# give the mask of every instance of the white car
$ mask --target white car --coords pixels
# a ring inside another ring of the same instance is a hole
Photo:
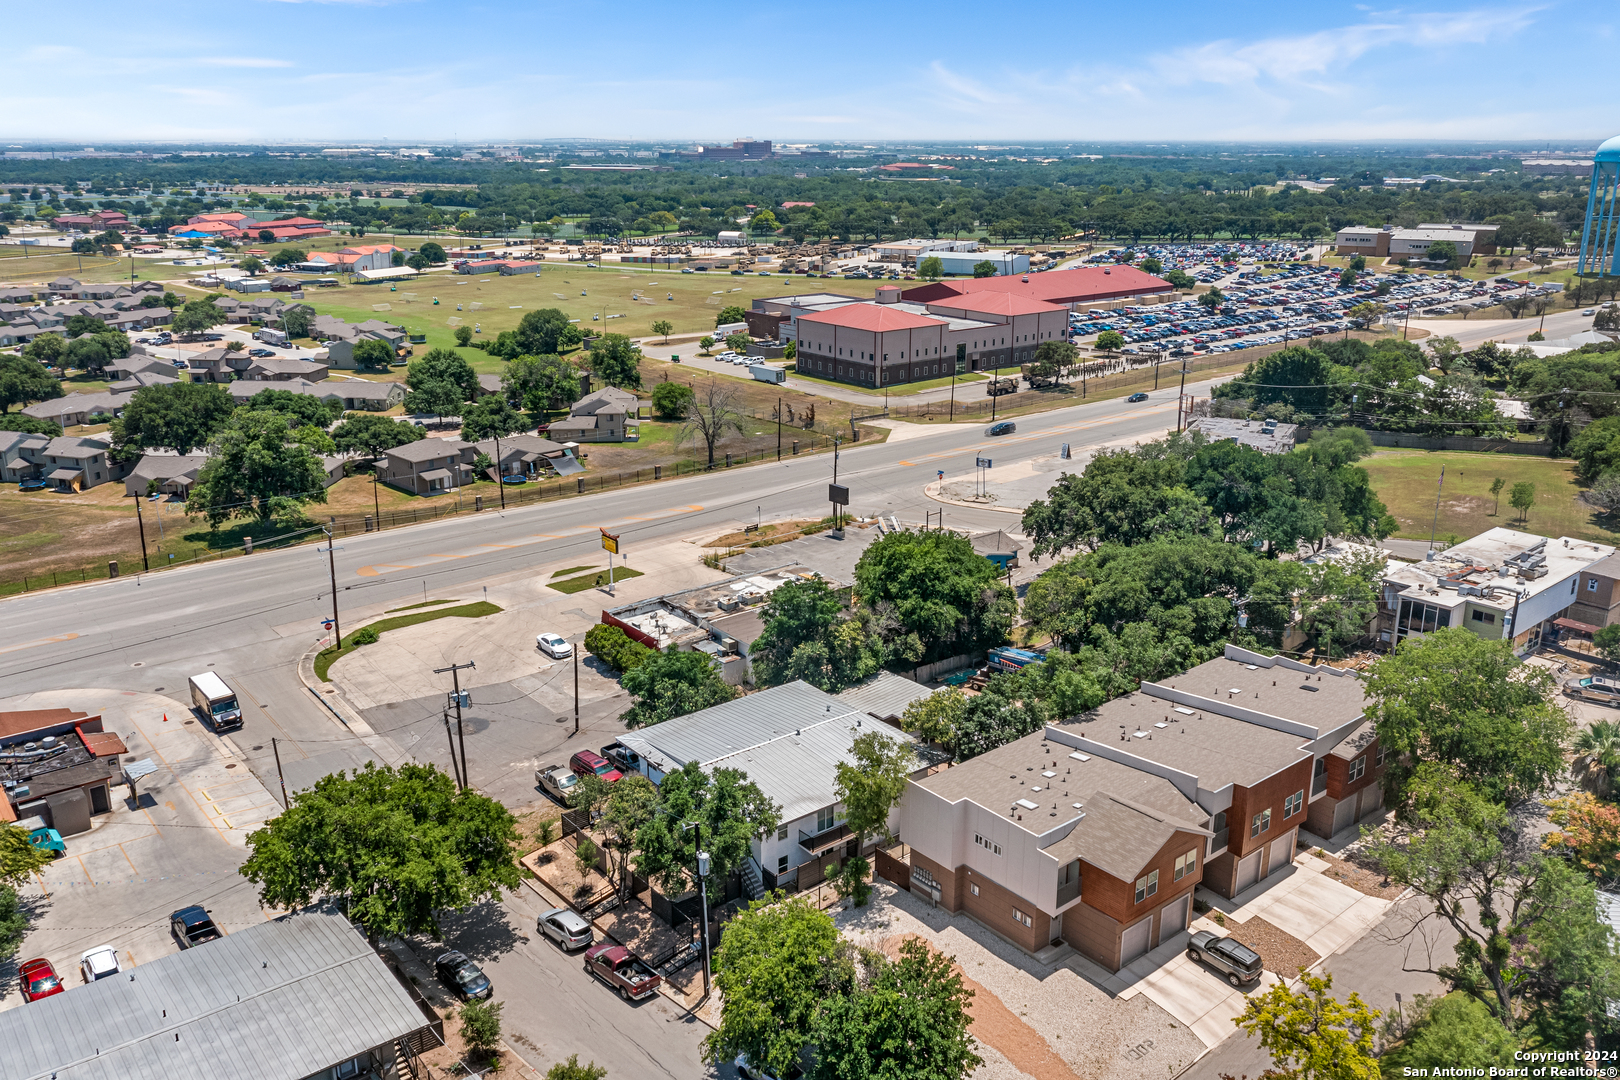
[[[565,949],[583,948],[592,944],[595,939],[591,925],[573,910],[566,908],[554,908],[541,913],[537,921],[537,930],[554,940]]]
[[[117,949],[110,945],[102,945],[93,948],[82,954],[80,963],[81,973],[87,983],[119,974],[122,970]]]
[[[570,658],[573,654],[572,646],[565,638],[553,633],[542,633],[537,636],[537,647],[543,652],[554,659],[563,659]]]

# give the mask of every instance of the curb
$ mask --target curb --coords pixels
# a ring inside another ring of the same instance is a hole
[[[940,490],[943,486],[942,482],[936,481],[925,485],[923,492],[925,497],[942,504],[959,506],[969,508],[1022,516],[1025,511],[1018,509],[988,505],[947,497],[941,494]]]
[[[334,684],[322,684],[315,676],[313,668],[314,660],[321,648],[318,642],[301,656],[298,665],[298,675],[304,686],[313,696],[342,726],[370,749],[385,763],[392,766],[414,759],[402,750],[390,739],[377,733],[352,704],[347,701],[339,687]],[[327,685],[331,692],[323,694],[322,685]]]

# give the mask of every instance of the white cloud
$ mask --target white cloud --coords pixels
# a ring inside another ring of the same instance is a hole
[[[205,66],[235,68],[289,68],[295,65],[290,60],[261,57],[229,56],[211,56],[197,59],[191,62]]]

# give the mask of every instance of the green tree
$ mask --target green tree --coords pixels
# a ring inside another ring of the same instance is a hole
[[[640,389],[642,384],[639,362],[641,357],[639,350],[626,335],[609,333],[603,335],[592,343],[589,352],[589,361],[592,373],[595,378],[609,385],[625,389]]]
[[[1536,489],[1535,483],[1528,481],[1523,481],[1514,484],[1509,492],[1510,505],[1520,511],[1519,519],[1524,522],[1535,503]]]
[[[132,449],[168,449],[180,454],[188,454],[207,445],[223,428],[234,412],[234,400],[222,385],[213,383],[174,383],[144,387],[136,391],[124,407],[122,416],[111,423],[110,432],[116,446]]]
[[[862,732],[853,739],[849,755],[852,761],[839,761],[835,767],[834,800],[844,807],[846,822],[856,836],[856,862],[863,863],[868,836],[889,837],[888,819],[905,794],[910,774],[917,766],[913,746],[904,740],[892,739],[876,729]],[[871,891],[857,875],[852,887],[856,906],[864,906]]]
[[[752,337],[745,332],[737,332],[727,336],[725,340],[728,347],[737,353],[744,353],[752,343]]]
[[[37,336],[30,341],[24,352],[24,356],[48,367],[61,367],[66,347],[66,340],[60,333],[48,332]]]
[[[1502,477],[1495,477],[1489,489],[1494,501],[1493,516],[1499,511],[1500,492],[1504,489],[1505,481]]]
[[[103,371],[112,358],[101,336],[86,335],[69,341],[63,359],[65,367],[80,370],[88,374],[98,374]]]
[[[638,641],[631,640],[620,627],[597,623],[586,633],[584,641],[587,651],[621,674],[639,665],[658,652]]]
[[[265,271],[266,267],[265,263],[254,256],[247,256],[238,263],[238,267],[251,276],[255,276]]]
[[[1270,1053],[1277,1068],[1266,1075],[1289,1080],[1378,1080],[1381,1074],[1374,1048],[1375,1023],[1381,1012],[1369,1008],[1354,991],[1343,1004],[1331,995],[1333,974],[1313,975],[1302,969],[1298,991],[1280,983],[1247,1000],[1245,1011],[1232,1021]]]
[[[188,300],[180,310],[174,313],[170,325],[171,331],[184,337],[192,337],[226,321],[226,316],[213,302],[213,296],[199,299]]]
[[[604,842],[604,861],[610,882],[616,886],[622,895],[628,897],[632,884],[631,863],[637,837],[642,827],[652,820],[660,805],[659,790],[650,780],[639,774],[631,773],[610,785],[604,808],[596,823]]]
[[[706,354],[710,352],[717,341],[711,336],[705,336],[700,338],[698,343],[702,351]]]
[[[1038,377],[1055,379],[1060,377],[1078,361],[1078,348],[1069,341],[1049,340],[1039,344],[1036,348],[1032,373]]]
[[[406,383],[411,390],[418,390],[432,383],[448,383],[463,402],[474,399],[480,390],[476,373],[466,359],[449,349],[437,348],[431,350],[423,357],[411,361],[407,368]]]
[[[0,414],[9,411],[12,406],[25,406],[34,402],[48,400],[61,396],[61,384],[40,362],[26,356],[4,355],[0,357]]]
[[[1137,264],[1139,269],[1148,274],[1153,275],[1160,275],[1163,270],[1163,263],[1157,258],[1151,255],[1144,258]]]
[[[8,413],[0,412],[0,431],[12,431],[48,435],[54,437],[63,433],[60,425],[48,420],[39,419],[20,413]]]
[[[926,697],[910,702],[902,715],[901,724],[903,729],[914,734],[923,742],[937,744],[955,753],[958,730],[966,713],[967,699],[956,687],[945,687]]]
[[[493,1060],[497,1057],[501,1044],[501,1016],[504,1003],[474,999],[464,1003],[457,1012],[461,1025],[461,1035],[471,1056],[476,1059]]]
[[[309,256],[306,250],[295,247],[288,247],[277,250],[270,258],[271,264],[278,267],[290,267],[308,261]]]
[[[458,347],[469,347],[472,341],[473,335],[472,329],[464,325],[458,326],[454,329],[454,337]]]
[[[1096,347],[1105,352],[1116,352],[1124,347],[1125,341],[1122,333],[1112,330],[1101,331],[1096,340]]]
[[[1353,288],[1356,284],[1356,275],[1355,271],[1347,267],[1340,273],[1338,281],[1339,287],[1344,288]]]
[[[842,601],[824,580],[791,581],[772,592],[762,612],[763,630],[750,651],[758,683],[769,686],[800,678],[828,692],[837,692],[876,672],[884,659],[881,647],[857,616],[844,617]]]
[[[653,333],[661,335],[664,339],[666,345],[669,335],[674,331],[674,324],[670,321],[666,319],[659,319],[654,321],[651,328]]]
[[[519,348],[523,354],[535,356],[558,354],[561,349],[565,332],[571,326],[568,317],[562,310],[554,309],[539,309],[526,313],[520,321],[516,332]]]
[[[1349,269],[1358,273],[1366,268],[1366,260],[1364,256],[1358,254],[1351,257],[1348,264]]]
[[[295,429],[311,426],[323,430],[342,414],[342,405],[338,399],[325,399],[278,389],[266,389],[258,392],[249,400],[245,408],[256,410],[271,410],[283,414]]]
[[[18,826],[10,823],[0,823],[0,885],[14,887],[24,884],[39,870],[50,864],[53,858],[52,852],[34,847],[30,841],[30,833]]]
[[[746,309],[736,305],[725,306],[717,315],[715,325],[716,327],[736,323],[742,323],[746,321]]]
[[[1449,375],[1464,351],[1455,338],[1448,335],[1431,339],[1426,343],[1435,367]]]
[[[1369,719],[1374,719],[1386,758],[1385,791],[1394,804],[1400,804],[1420,765],[1431,763],[1449,768],[1493,801],[1516,803],[1548,791],[1563,771],[1563,749],[1571,736],[1572,722],[1558,703],[1556,681],[1546,669],[1522,665],[1513,657],[1511,641],[1485,641],[1464,628],[1452,628],[1401,641],[1393,652],[1373,665],[1366,687]]]
[[[372,338],[366,338],[355,343],[353,347],[353,358],[358,370],[375,372],[386,371],[395,357],[393,350],[387,342]]]
[[[925,281],[940,281],[944,276],[944,268],[942,258],[930,255],[923,258],[918,264],[918,277]]]
[[[1385,1076],[1410,1076],[1433,1075],[1438,1068],[1490,1070],[1494,1066],[1504,1071],[1523,1066],[1513,1057],[1520,1044],[1479,1000],[1462,993],[1450,993],[1434,1001],[1421,993],[1404,1006],[1406,1026],[1399,1044],[1385,1051],[1380,1060]]]
[[[432,264],[427,258],[416,252],[405,259],[405,265],[414,270],[421,272],[427,270]]]
[[[444,248],[436,242],[429,241],[423,243],[417,252],[434,265],[442,265],[448,260]]]
[[[1346,314],[1351,321],[1361,328],[1368,328],[1389,310],[1385,305],[1370,301],[1364,301],[1353,306]]]
[[[283,310],[282,317],[282,328],[289,337],[297,339],[309,338],[313,329],[314,311],[306,305],[299,304]]]
[[[697,651],[678,652],[673,649],[650,656],[623,676],[621,684],[636,700],[622,718],[628,727],[639,727],[695,712],[733,699],[738,692],[721,678],[715,661],[705,653]]]
[[[1190,291],[1196,288],[1197,280],[1179,269],[1173,269],[1162,275],[1165,281],[1181,292]]]
[[[407,393],[404,404],[408,412],[420,414],[432,414],[441,419],[445,416],[458,416],[462,413],[466,400],[458,386],[446,379],[428,379],[419,381],[419,385]]]
[[[542,415],[551,410],[565,408],[580,396],[581,372],[572,363],[554,355],[520,356],[510,362],[502,375],[503,390],[508,401],[519,404],[535,415]]]
[[[1196,303],[1203,307],[1210,312],[1218,310],[1226,300],[1225,294],[1217,287],[1211,286],[1209,290],[1196,296]]]
[[[64,331],[67,337],[71,341],[87,334],[94,335],[105,333],[110,329],[104,321],[96,317],[80,314],[69,316],[64,325]]]
[[[851,993],[829,996],[818,1015],[815,1030],[816,1051],[811,1080],[842,1080],[852,1077],[964,1080],[984,1061],[975,1053],[976,1043],[968,1030],[973,1018],[968,1010],[974,995],[951,960],[932,949],[925,941],[912,936],[900,943],[898,959],[890,963],[874,957],[870,962],[877,968],[865,984]]]
[[[749,222],[750,231],[756,233],[774,233],[781,227],[773,212],[768,209],[761,209],[753,215]]]
[[[1459,268],[1462,264],[1456,245],[1449,241],[1438,241],[1431,244],[1426,253],[1427,258],[1431,261],[1437,261],[1443,263],[1445,269],[1452,270]]]
[[[657,883],[665,894],[676,898],[697,885],[698,829],[682,828],[691,823],[701,824],[701,848],[710,854],[710,872],[707,879],[711,905],[722,898],[727,877],[750,857],[753,838],[776,830],[782,812],[742,771],[726,767],[706,771],[694,761],[689,761],[679,770],[666,775],[660,785],[661,804],[658,813],[638,830],[636,870]]]
[[[386,450],[425,438],[425,432],[414,425],[373,413],[349,413],[331,434],[337,449],[350,453],[357,453],[372,459],[379,458]]]
[[[212,529],[233,517],[262,521],[275,517],[291,520],[301,519],[306,502],[326,502],[326,473],[319,458],[307,447],[296,441],[285,415],[275,411],[243,409],[234,413],[212,443],[213,454],[203,467],[188,497],[186,513],[206,515]]]
[[[831,917],[800,895],[784,899],[755,901],[729,921],[713,957],[714,981],[724,1003],[719,1025],[703,1039],[707,1059],[718,1064],[744,1054],[753,1068],[778,1076],[789,1075],[814,1037],[818,1014],[828,1000],[844,996],[853,988],[855,973],[850,947],[842,941]],[[878,1073],[851,1073],[847,1076],[882,1076]]]
[[[518,836],[513,816],[497,802],[472,790],[457,791],[452,779],[433,766],[408,763],[396,768],[370,763],[352,775],[341,772],[321,778],[312,788],[295,793],[289,807],[247,838],[250,853],[240,872],[260,887],[261,901],[270,907],[300,908],[324,897],[338,899],[348,918],[373,937],[437,931],[438,912],[463,909],[520,887],[520,877],[511,853]]]
[[[0,962],[9,961],[16,957],[30,925],[29,917],[21,904],[14,888],[8,885],[0,885]]]
[[[703,386],[695,390],[693,400],[688,403],[677,438],[677,442],[701,441],[706,449],[709,468],[714,466],[716,446],[729,434],[743,435],[743,415],[737,405],[737,393],[733,387],[722,385],[718,379],[710,378]]]
[[[997,276],[999,272],[996,263],[990,260],[982,260],[973,266],[972,272],[975,279],[986,278]]]
[[[655,412],[662,418],[668,420],[682,420],[696,399],[693,389],[683,383],[666,381],[656,385],[651,392],[651,398]]]
[[[533,426],[523,414],[514,408],[500,395],[490,394],[462,409],[462,440],[473,442],[520,433]]]
[[[1571,767],[1572,775],[1582,787],[1608,799],[1612,793],[1615,779],[1620,776],[1620,723],[1601,719],[1578,731],[1572,748],[1576,757]],[[1593,635],[1594,644],[1611,660],[1620,649],[1620,624],[1609,624]]]
[[[925,662],[1005,643],[1017,603],[1011,588],[999,581],[999,567],[974,551],[970,540],[952,533],[903,531],[886,536],[868,546],[855,567],[856,587],[864,605],[894,620],[891,648],[911,662]]]
[[[571,1054],[567,1061],[554,1063],[545,1074],[544,1080],[603,1080],[607,1075],[607,1068],[598,1065],[592,1061],[585,1065],[578,1063],[578,1054]]]

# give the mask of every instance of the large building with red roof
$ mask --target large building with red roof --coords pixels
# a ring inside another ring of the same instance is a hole
[[[1068,314],[1066,307],[1017,295],[953,296],[938,304],[904,302],[897,287],[880,287],[875,300],[865,302],[829,294],[754,303],[775,303],[791,316],[791,335],[796,342],[797,368],[808,375],[875,388],[950,375],[957,365],[963,371],[977,371],[1032,361],[1041,341],[1066,341]]]
[[[1086,267],[1010,276],[950,280],[925,284],[905,291],[901,298],[910,302],[929,304],[951,301],[961,297],[994,294],[1017,296],[1074,309],[1111,300],[1169,294],[1174,288],[1167,281],[1127,265],[1114,265],[1103,267]]]

